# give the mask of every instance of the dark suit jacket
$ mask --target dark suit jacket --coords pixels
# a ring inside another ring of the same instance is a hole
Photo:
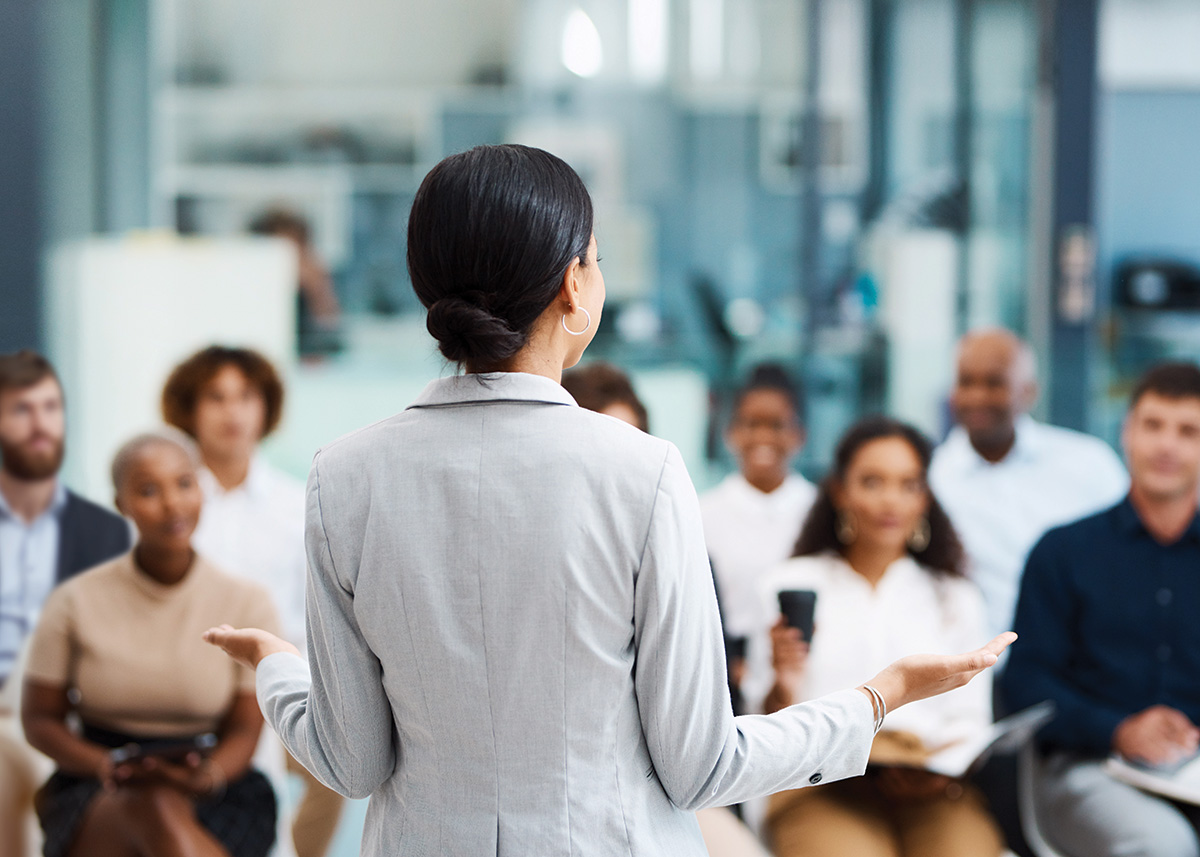
[[[114,558],[128,551],[131,546],[131,532],[129,524],[121,517],[69,491],[60,522],[60,537],[57,575],[56,582],[60,583],[85,570]]]

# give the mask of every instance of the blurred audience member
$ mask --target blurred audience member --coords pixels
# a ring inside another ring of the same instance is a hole
[[[816,592],[815,629],[810,645],[781,616],[770,633],[775,681],[764,706],[768,712],[818,697],[875,672],[898,657],[918,652],[947,653],[977,647],[988,638],[979,590],[962,576],[963,550],[949,521],[925,482],[933,447],[915,428],[876,417],[855,425],[840,441],[832,475],[823,483],[795,548],[795,558],[770,573],[763,581],[764,607],[778,617],[777,594],[787,589]],[[839,854],[923,857],[997,857],[1003,850],[1003,841],[981,795],[968,783],[916,768],[932,749],[982,733],[992,721],[988,682],[976,682],[890,714],[873,747],[866,777],[774,795],[766,825],[777,857]]]
[[[197,476],[204,495],[203,513],[193,541],[198,550],[221,568],[259,584],[272,593],[280,612],[286,638],[302,651],[306,649],[305,618],[306,559],[304,545],[305,488],[303,483],[273,468],[257,453],[260,442],[278,426],[283,412],[284,387],[273,365],[260,354],[248,349],[213,346],[196,353],[173,370],[161,396],[164,420],[196,439],[203,465]],[[292,829],[298,857],[321,857],[335,834],[343,800],[291,760],[287,768],[307,783]]]
[[[250,231],[256,234],[287,239],[296,247],[298,266],[297,318],[299,353],[305,357],[320,357],[340,351],[342,347],[340,332],[341,310],[329,271],[319,257],[312,243],[309,225],[302,217],[285,209],[277,208],[266,211],[251,223]]]
[[[989,631],[996,633],[1010,628],[1022,569],[1030,548],[1047,529],[1113,505],[1128,489],[1128,479],[1117,455],[1102,441],[1074,431],[1038,423],[1028,415],[1037,398],[1036,366],[1030,347],[1006,329],[986,329],[967,334],[958,344],[956,377],[950,402],[957,425],[936,452],[930,472],[931,488],[944,505],[963,541],[969,557],[968,573],[981,588],[987,608]]]
[[[582,408],[615,417],[648,433],[649,425],[647,410],[636,394],[629,377],[621,370],[611,364],[596,362],[564,372],[561,384]]]
[[[32,808],[36,766],[17,729],[16,712],[10,708],[17,695],[8,682],[44,602],[55,585],[81,571],[129,550],[130,527],[118,516],[70,492],[58,478],[65,451],[65,413],[63,392],[53,367],[44,357],[29,350],[0,356],[0,688],[5,689],[0,701],[0,855],[24,855],[25,817]]]
[[[701,510],[706,541],[722,600],[722,616],[728,640],[742,640],[767,630],[761,626],[760,585],[764,574],[790,556],[801,526],[815,496],[816,488],[790,467],[805,441],[801,394],[781,366],[766,363],[755,368],[735,396],[726,442],[736,458],[739,469],[701,497]],[[747,711],[757,711],[767,688],[749,683],[740,688]]]
[[[1070,857],[1104,857],[1108,855],[1195,855],[1200,853],[1200,807],[1155,796],[1113,779],[1105,770],[1105,757],[1114,752],[1139,765],[1168,767],[1196,754],[1200,737],[1200,628],[1195,611],[1200,601],[1200,518],[1196,510],[1200,485],[1200,368],[1191,363],[1171,363],[1152,368],[1137,383],[1121,435],[1132,482],[1129,496],[1110,509],[1048,532],[1033,549],[1026,567],[1014,625],[1021,638],[1000,681],[1008,698],[1019,707],[1050,698],[1057,704],[1057,718],[1040,733],[1044,757],[1035,780],[1041,830],[1052,846]]]
[[[275,796],[268,781],[249,766],[263,721],[256,701],[253,671],[235,664],[202,642],[201,633],[216,623],[277,625],[268,594],[261,587],[227,576],[194,551],[190,542],[202,505],[195,453],[186,437],[167,431],[135,437],[120,449],[111,468],[118,509],[135,523],[139,538],[133,551],[67,581],[51,594],[32,638],[21,711],[28,742],[55,761],[58,769],[38,793],[36,804],[45,835],[45,857],[156,857],[176,854],[243,857],[265,857],[275,839]],[[149,752],[152,740],[181,746],[211,732],[217,741],[211,751]],[[145,746],[147,755],[123,761],[112,752],[133,743]],[[73,713],[83,725],[79,731],[68,725]]]

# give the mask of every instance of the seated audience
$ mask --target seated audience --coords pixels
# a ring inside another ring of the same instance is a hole
[[[13,705],[16,695],[18,658],[53,586],[81,571],[129,550],[130,530],[124,519],[70,492],[58,477],[65,453],[65,410],[62,390],[54,369],[44,357],[29,350],[0,356],[0,690],[0,855],[26,854],[26,818],[32,811],[32,795],[37,786],[37,760],[21,738]]]
[[[224,570],[264,586],[275,598],[287,640],[303,652],[306,648],[305,619],[306,558],[304,545],[305,485],[268,464],[258,452],[260,442],[278,426],[283,412],[284,386],[270,361],[250,349],[211,346],[191,356],[172,372],[163,391],[162,408],[165,421],[189,434],[197,443],[203,464],[197,476],[204,495],[203,511],[192,542],[201,554]],[[291,833],[298,857],[322,857],[336,832],[344,799],[321,783],[289,756],[287,768],[302,779],[305,789],[293,819]]]
[[[1034,780],[1041,832],[1053,847],[1069,857],[1200,855],[1200,808],[1143,792],[1108,775],[1104,759],[1113,752],[1143,766],[1169,766],[1196,754],[1200,733],[1200,628],[1195,612],[1200,600],[1200,516],[1196,515],[1200,480],[1200,368],[1190,363],[1169,363],[1150,369],[1135,386],[1121,437],[1132,481],[1129,496],[1110,509],[1048,532],[1032,550],[1024,574],[1014,625],[1021,638],[1000,681],[1007,696],[1018,707],[1049,699],[1057,704],[1057,718],[1040,732],[1042,758]]]
[[[579,368],[567,370],[562,376],[562,385],[581,407],[615,417],[648,433],[649,425],[647,410],[638,397],[629,378],[623,371],[608,363],[594,362]]]
[[[930,484],[962,539],[969,558],[968,573],[982,591],[987,609],[989,632],[999,633],[1010,628],[1022,569],[1029,550],[1047,529],[1113,505],[1127,491],[1128,479],[1118,457],[1104,442],[1080,433],[1039,423],[1028,415],[1038,396],[1034,356],[1029,346],[1006,329],[984,329],[965,335],[958,345],[956,375],[950,402],[957,425],[936,452],[930,470]]]
[[[780,617],[770,633],[774,681],[764,706],[768,712],[818,697],[876,671],[899,657],[918,652],[947,653],[976,647],[987,639],[982,600],[975,586],[962,576],[963,551],[950,523],[926,484],[931,445],[917,430],[891,420],[874,417],[851,428],[839,444],[832,474],[824,481],[795,548],[795,557],[763,579],[764,609],[779,617],[778,592],[805,589],[816,593],[815,628],[810,645]],[[776,857],[811,855],[998,857],[1004,843],[981,795],[971,784],[920,769],[921,762],[933,749],[980,734],[992,722],[989,683],[976,682],[941,696],[919,702],[889,715],[872,748],[871,764],[865,777],[774,795],[768,810],[766,828]]]
[[[52,592],[33,636],[26,673],[22,717],[27,740],[56,763],[58,769],[37,794],[37,810],[45,835],[45,857],[156,857],[183,854],[211,857],[265,857],[275,839],[275,798],[269,782],[249,765],[263,723],[255,695],[254,673],[204,644],[200,634],[217,623],[277,626],[269,596],[262,588],[226,575],[196,553],[191,544],[202,503],[193,449],[186,437],[164,432],[136,437],[119,450],[112,467],[118,509],[135,523],[139,538],[133,551],[70,579]],[[153,754],[122,761],[113,750],[154,741],[178,744],[212,732],[216,742],[210,753]]]
[[[737,460],[738,470],[700,498],[705,537],[722,601],[722,615],[727,639],[738,640],[766,632],[767,627],[760,627],[760,586],[763,575],[789,556],[816,493],[816,488],[790,467],[805,442],[801,394],[780,366],[767,364],[757,367],[736,394],[726,441]],[[744,707],[749,713],[758,711],[767,688],[751,682],[740,687]]]

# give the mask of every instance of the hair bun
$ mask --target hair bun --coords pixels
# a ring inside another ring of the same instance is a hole
[[[448,360],[486,366],[497,364],[513,356],[525,343],[525,336],[511,328],[506,322],[479,306],[457,296],[441,298],[430,305],[426,322],[428,331],[437,341],[441,352]]]

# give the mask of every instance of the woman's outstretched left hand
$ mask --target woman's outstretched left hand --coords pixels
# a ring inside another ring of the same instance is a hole
[[[263,658],[275,653],[286,652],[299,655],[299,651],[294,645],[266,631],[253,628],[235,629],[227,624],[210,629],[203,634],[204,641],[220,648],[240,663],[255,669]]]

